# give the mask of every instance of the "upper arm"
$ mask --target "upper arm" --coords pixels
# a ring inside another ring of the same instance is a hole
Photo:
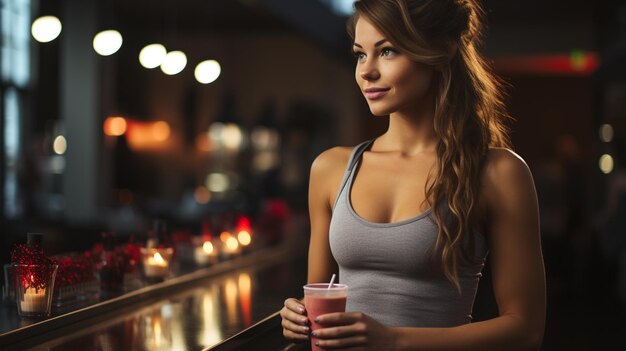
[[[530,170],[524,161],[511,151],[504,149],[495,149],[490,151],[482,176],[482,195],[486,201],[488,214],[486,224],[488,235],[491,265],[493,274],[493,284],[500,315],[508,315],[519,318],[521,322],[540,338],[544,333],[546,301],[545,290],[545,276],[540,241],[538,204],[536,191]]]
[[[337,272],[337,264],[332,255],[329,242],[329,229],[332,212],[331,205],[334,200],[334,196],[339,185],[347,159],[343,148],[333,148],[322,153],[316,158],[311,167],[308,201],[310,221],[310,237],[308,263],[308,283],[315,283],[327,281],[332,274]]]

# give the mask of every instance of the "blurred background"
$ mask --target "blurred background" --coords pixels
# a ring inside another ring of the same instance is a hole
[[[1,0],[0,181],[0,262],[8,262],[11,247],[29,232],[46,232],[46,245],[52,253],[86,249],[99,239],[102,231],[113,231],[122,237],[144,232],[155,217],[167,221],[171,229],[196,233],[208,219],[216,227],[225,226],[235,212],[249,215],[271,243],[285,229],[297,237],[304,258],[308,238],[307,189],[310,163],[321,151],[336,145],[354,145],[385,131],[386,121],[373,118],[353,79],[354,64],[344,26],[353,2],[336,0],[112,0]],[[542,236],[548,283],[548,320],[544,350],[623,349],[626,345],[626,154],[626,5],[622,1],[540,0],[485,0],[488,24],[483,51],[497,72],[507,83],[507,104],[515,121],[511,123],[513,146],[533,170],[540,201]],[[488,268],[476,306],[476,319],[488,318],[497,312],[490,290]]]

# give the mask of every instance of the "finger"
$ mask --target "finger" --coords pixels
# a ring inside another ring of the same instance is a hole
[[[284,305],[286,307],[290,310],[296,313],[301,314],[306,314],[306,309],[304,305],[298,300],[293,298],[290,298],[285,300]]]
[[[332,313],[321,315],[316,318],[314,322],[326,326],[331,326],[342,325],[353,324],[364,319],[364,314],[360,312],[338,312],[336,313]]]
[[[287,308],[283,308],[280,312],[281,317],[290,321],[296,324],[303,325],[308,325],[309,323],[308,318],[305,316],[292,311]]]
[[[335,349],[340,348],[342,349],[350,347],[354,349],[362,349],[367,343],[367,338],[364,336],[355,336],[351,337],[345,338],[326,340],[320,340],[322,339],[316,341],[316,346],[318,346],[327,349]]]
[[[366,330],[366,326],[362,323],[355,323],[355,324],[319,329],[312,332],[312,336],[321,339],[337,339],[360,335],[364,335],[367,334]]]
[[[294,341],[304,341],[309,340],[309,336],[304,334],[296,333],[292,331],[287,329],[283,329],[283,336],[287,339]]]
[[[288,330],[294,333],[301,334],[308,336],[311,329],[307,326],[297,324],[289,320],[285,319],[284,318],[281,322],[282,328]]]

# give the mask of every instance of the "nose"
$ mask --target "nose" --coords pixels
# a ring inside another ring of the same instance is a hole
[[[359,65],[359,75],[361,79],[369,81],[375,80],[379,78],[380,77],[380,73],[374,61],[375,60],[368,60]]]

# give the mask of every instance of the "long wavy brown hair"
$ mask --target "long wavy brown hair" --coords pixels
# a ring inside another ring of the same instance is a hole
[[[462,245],[467,236],[473,243],[470,233],[475,230],[481,168],[490,147],[511,147],[505,122],[509,118],[503,102],[503,84],[489,69],[487,64],[477,49],[482,36],[484,11],[476,0],[362,0],[354,2],[355,14],[348,20],[347,30],[353,41],[357,19],[365,18],[382,32],[389,41],[414,61],[433,66],[436,70],[434,131],[438,137],[436,170],[426,183],[426,198],[432,210],[432,215],[439,228],[436,246],[441,254],[443,273],[460,291],[458,268],[460,260],[473,257],[463,254]]]

